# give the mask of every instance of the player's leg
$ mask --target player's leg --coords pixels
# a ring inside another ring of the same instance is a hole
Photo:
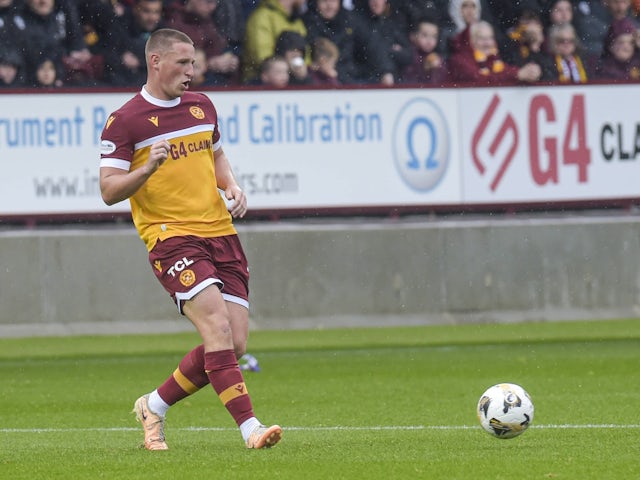
[[[205,371],[204,344],[201,344],[186,354],[172,374],[156,389],[149,394],[144,395],[137,400],[134,409],[138,419],[145,428],[145,448],[152,450],[164,450],[168,448],[164,436],[164,419],[170,407],[190,395],[196,392],[209,383],[209,377]],[[248,335],[248,308],[233,302],[227,302],[232,326],[232,337],[236,358],[238,358],[245,352]]]
[[[227,301],[226,303],[229,313],[231,323],[233,344],[236,357],[238,360],[246,353],[249,328],[249,310],[244,306],[232,301]]]
[[[171,406],[209,384],[209,379],[205,371],[204,360],[204,345],[201,344],[188,353],[181,361],[173,373],[155,390],[149,396],[148,403],[149,409],[164,417],[170,406]],[[248,334],[248,309],[230,300],[227,305],[231,322],[233,345],[237,360],[246,352]]]
[[[281,428],[276,425],[269,427],[263,426],[255,416],[249,395],[235,354],[232,324],[248,325],[248,311],[245,307],[237,308],[233,304],[230,309],[217,287],[212,285],[199,292],[195,297],[184,303],[183,311],[193,323],[203,339],[205,370],[211,384],[221,401],[238,425],[248,448],[260,448],[274,446],[281,438]]]
[[[164,435],[164,420],[169,407],[208,384],[209,380],[204,370],[204,346],[200,345],[186,354],[172,374],[155,390],[138,398],[135,403],[134,408],[136,419],[142,423],[145,434],[144,447],[150,450],[167,450]],[[213,268],[210,264],[207,251],[196,243],[177,236],[157,243],[149,255],[149,261],[156,277],[173,299],[182,314],[182,301],[209,285],[222,283],[215,277]],[[180,271],[179,276],[174,271]]]

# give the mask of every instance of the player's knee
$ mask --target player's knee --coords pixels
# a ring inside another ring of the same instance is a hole
[[[246,341],[236,341],[238,340],[234,341],[234,349],[237,359],[240,359],[246,352]]]

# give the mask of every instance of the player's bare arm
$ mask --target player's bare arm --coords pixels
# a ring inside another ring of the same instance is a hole
[[[214,155],[214,162],[218,187],[224,191],[226,199],[232,202],[228,212],[235,218],[243,218],[247,211],[247,200],[244,192],[237,183],[230,164],[227,157],[222,148],[219,148]]]
[[[102,167],[100,170],[100,187],[103,200],[107,205],[112,205],[128,198],[133,195],[164,162],[167,159],[170,145],[167,140],[162,140],[153,144],[150,149],[148,160],[142,167],[132,171],[126,171],[118,168],[108,167]]]

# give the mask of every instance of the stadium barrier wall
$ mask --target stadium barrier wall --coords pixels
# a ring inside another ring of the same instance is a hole
[[[585,216],[577,217],[488,217],[428,220],[419,218],[379,221],[244,223],[238,227],[251,267],[252,329],[326,328],[348,326],[411,325],[445,323],[536,321],[637,317],[640,311],[640,219],[633,216]],[[116,228],[15,231],[0,232],[3,278],[0,294],[0,336],[162,332],[193,330],[152,275],[144,246],[130,225]]]

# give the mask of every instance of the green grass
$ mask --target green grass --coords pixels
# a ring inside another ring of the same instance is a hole
[[[263,371],[245,375],[257,415],[266,423],[279,422],[286,431],[279,447],[262,451],[247,451],[234,424],[209,387],[172,408],[167,419],[168,452],[148,452],[138,448],[142,434],[129,411],[137,395],[154,389],[175,367],[184,353],[198,341],[194,334],[136,336],[0,339],[0,479],[287,479],[581,479],[640,479],[640,320],[617,321],[472,325],[251,333],[250,350],[259,360]],[[536,410],[532,428],[513,440],[495,440],[478,427],[474,408],[483,389],[502,380],[522,384],[532,395]]]

